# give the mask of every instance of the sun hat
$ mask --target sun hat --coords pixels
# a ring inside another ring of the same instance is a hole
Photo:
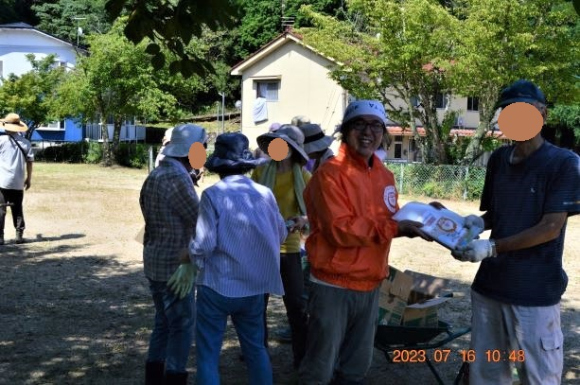
[[[184,124],[175,127],[172,131],[170,141],[161,151],[161,154],[170,157],[175,157],[179,158],[188,156],[191,145],[196,142],[205,143],[207,139],[207,135],[205,129],[199,126],[192,124]]]
[[[269,132],[273,132],[280,128],[281,124],[279,123],[272,123],[269,127]]]
[[[358,117],[365,116],[372,116],[377,118],[386,125],[387,121],[387,115],[383,103],[377,100],[357,100],[350,103],[346,109],[343,117],[342,124],[344,124]]]
[[[5,116],[5,118],[1,120],[1,126],[5,131],[16,132],[25,132],[28,130],[28,126],[25,123],[21,122],[19,115],[15,113],[10,113]]]
[[[302,126],[302,125],[311,123],[311,121],[309,117],[302,115],[296,115],[298,116],[294,116],[291,121],[291,125],[298,127]]]
[[[316,124],[305,124],[299,127],[305,137],[304,142],[304,149],[307,154],[309,154],[327,149],[330,146],[334,139],[333,137],[325,135],[320,125]]]
[[[538,102],[545,105],[547,102],[544,93],[533,83],[527,80],[520,79],[510,85],[502,90],[498,101],[495,108],[504,107],[512,103],[521,102],[531,103]]]
[[[234,133],[226,133],[219,135],[216,139],[214,152],[205,163],[205,167],[211,172],[219,173],[225,171],[229,171],[237,169],[252,169],[269,161],[268,159],[262,158],[255,159],[249,149],[249,140],[244,134],[236,132]]]
[[[310,159],[304,149],[304,135],[298,127],[288,124],[284,124],[276,131],[258,136],[257,140],[259,147],[264,153],[268,154],[268,146],[273,139],[280,138],[284,140],[296,152],[307,162]]]

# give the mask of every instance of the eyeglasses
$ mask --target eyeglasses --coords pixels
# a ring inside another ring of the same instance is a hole
[[[381,133],[384,131],[384,125],[381,123],[376,121],[370,122],[369,122],[362,120],[358,120],[353,122],[351,127],[355,130],[355,131],[360,132],[364,131],[367,127],[371,129],[372,132],[376,134]]]

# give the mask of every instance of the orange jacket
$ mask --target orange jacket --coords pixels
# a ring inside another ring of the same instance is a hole
[[[343,143],[340,148],[338,155],[324,163],[313,175],[305,190],[304,194],[311,231],[306,243],[306,248],[313,276],[320,280],[349,289],[361,291],[370,291],[376,288],[387,275],[387,263],[391,241],[397,234],[397,223],[390,218],[398,209],[398,196],[393,175],[374,155],[373,166],[369,167],[365,160],[353,150]]]

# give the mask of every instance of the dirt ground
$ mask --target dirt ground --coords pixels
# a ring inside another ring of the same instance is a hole
[[[26,237],[30,241],[22,246],[14,244],[10,215],[7,219],[6,236],[9,243],[0,249],[0,384],[143,384],[144,364],[153,317],[153,310],[142,268],[141,246],[134,239],[142,223],[137,197],[147,171],[118,168],[107,170],[97,166],[54,164],[36,164],[32,189],[25,193]],[[449,279],[454,298],[440,308],[440,317],[459,327],[469,325],[470,311],[469,286],[478,265],[457,262],[439,245],[419,240],[397,239],[393,244],[390,259],[392,265],[403,270],[408,269]],[[562,301],[562,320],[565,337],[565,366],[563,384],[580,384],[580,217],[573,217],[568,224],[564,262],[570,282]],[[369,384],[436,384],[426,364],[391,364],[377,349],[369,376]],[[239,348],[233,328],[229,327],[224,345],[221,363],[222,384],[246,384],[246,367],[238,359]],[[289,384],[292,373],[290,346],[272,340],[271,349],[276,384]],[[269,324],[271,336],[286,326],[284,307],[280,298],[272,298],[269,307]],[[435,365],[446,383],[452,383],[460,364],[456,362]],[[450,208],[462,214],[477,212],[477,203],[442,201]],[[453,354],[468,347],[469,334],[446,344]],[[188,370],[195,373],[195,352],[192,348]],[[202,187],[215,182],[208,177]],[[410,197],[401,197],[402,204]]]

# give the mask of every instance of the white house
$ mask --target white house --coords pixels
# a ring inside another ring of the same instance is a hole
[[[233,67],[231,71],[232,76],[242,76],[242,109],[241,130],[249,138],[251,146],[257,146],[256,137],[267,131],[271,123],[289,123],[295,115],[304,115],[310,118],[311,122],[320,124],[327,135],[331,135],[341,122],[344,110],[350,99],[348,92],[328,76],[331,68],[339,64],[304,43],[299,35],[289,30],[281,34],[244,60]],[[479,123],[478,100],[474,97],[465,97],[440,95],[437,106],[439,119],[443,119],[446,108],[461,112],[455,127],[449,135],[459,137],[472,136]],[[418,152],[409,129],[404,129],[391,120],[388,129],[394,140],[386,153],[389,160],[416,161]],[[395,106],[403,105],[404,101],[394,98]],[[255,108],[261,112],[266,111],[265,115],[255,114]],[[493,134],[496,138],[502,136],[501,132],[497,131]],[[335,151],[339,143],[335,141],[332,147]],[[419,133],[424,135],[424,129],[419,127]],[[484,156],[483,163],[488,158]],[[259,101],[258,96],[264,97]]]
[[[73,44],[36,29],[25,23],[0,24],[0,84],[11,74],[19,76],[32,70],[32,66],[25,56],[33,53],[38,61],[52,54],[55,55],[58,65],[71,69],[75,66],[78,50]],[[84,128],[76,119],[65,119],[38,128],[33,134],[32,141],[72,142],[85,139],[102,140],[100,129],[95,130],[93,125]],[[121,141],[145,140],[145,127],[127,122],[121,130]],[[112,138],[113,125],[111,121],[107,128]]]

